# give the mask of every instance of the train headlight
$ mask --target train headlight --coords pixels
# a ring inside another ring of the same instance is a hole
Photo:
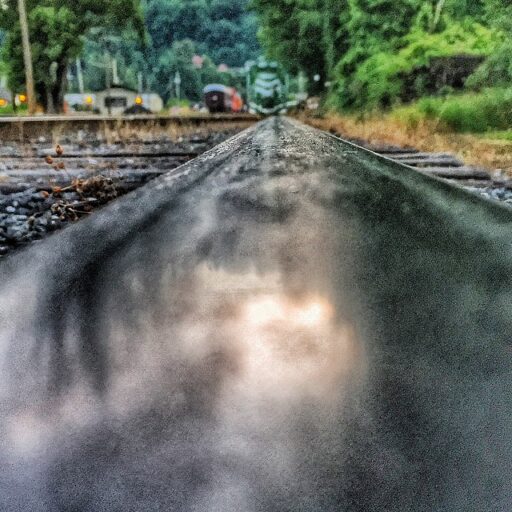
[[[143,98],[141,96],[137,96],[135,99],[135,104],[138,105],[142,105],[143,103]]]

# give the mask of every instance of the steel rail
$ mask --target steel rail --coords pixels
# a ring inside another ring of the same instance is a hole
[[[60,136],[75,132],[79,130],[96,133],[108,130],[118,130],[124,128],[147,128],[158,129],[192,127],[208,125],[217,125],[222,126],[226,124],[234,125],[238,123],[248,125],[257,121],[258,117],[247,114],[197,114],[188,116],[144,115],[111,116],[101,115],[70,115],[64,116],[60,115],[52,116],[48,115],[36,116],[0,117],[0,140],[7,141],[29,140],[41,137],[51,137],[55,133]]]
[[[0,262],[1,297],[0,306],[0,509],[42,511],[79,510],[366,511],[508,511],[512,494],[512,342],[512,213],[507,209],[384,157],[285,118],[271,118],[260,123],[57,234]]]

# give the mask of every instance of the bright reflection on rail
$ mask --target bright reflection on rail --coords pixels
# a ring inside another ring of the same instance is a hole
[[[261,293],[247,298],[240,306],[240,314],[233,337],[239,347],[242,364],[242,370],[238,377],[245,393],[252,396],[261,395],[263,399],[294,401],[321,395],[324,401],[333,390],[339,396],[340,379],[353,367],[358,350],[353,330],[349,327],[337,324],[333,307],[327,299],[319,296],[291,297],[281,289],[270,293]]]
[[[263,274],[255,272],[236,273],[203,265],[196,270],[194,292],[197,300],[187,319],[181,319],[180,337],[187,353],[201,356],[210,349],[213,339],[222,340],[220,344],[236,354],[237,370],[226,382],[225,389],[231,398],[220,402],[238,409],[241,403],[258,407],[258,401],[298,403],[313,396],[327,402],[330,395],[340,397],[342,381],[361,366],[361,351],[352,326],[340,321],[334,306],[327,297],[317,292],[289,290],[280,273]]]
[[[320,327],[323,322],[329,321],[333,313],[332,308],[328,302],[319,298],[314,298],[298,303],[294,303],[288,299],[284,299],[277,296],[265,296],[258,297],[246,305],[246,319],[249,324],[258,325],[265,325],[276,322],[287,322],[291,325],[307,327]]]

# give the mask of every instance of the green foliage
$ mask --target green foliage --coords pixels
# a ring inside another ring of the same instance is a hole
[[[203,86],[212,82],[228,82],[234,85],[234,79],[217,70],[217,66],[222,63],[232,67],[242,67],[246,60],[255,59],[260,52],[256,36],[257,25],[255,15],[246,10],[246,0],[147,0],[144,4],[144,14],[148,37],[147,47],[141,47],[136,40],[123,38],[118,44],[111,44],[109,50],[118,62],[120,82],[135,89],[138,83],[137,74],[142,71],[145,81],[144,85],[157,92],[167,101],[176,93],[171,82],[178,69],[182,77],[182,94],[194,101],[201,99]],[[93,64],[102,60],[106,45],[91,37],[85,54],[86,82],[94,90],[105,86],[105,71]],[[204,58],[202,68],[195,68],[192,64],[193,55],[200,55]]]
[[[491,25],[501,29],[507,33],[510,36],[512,32],[512,2],[509,0],[485,0],[486,18]]]
[[[488,56],[486,60],[467,81],[467,86],[474,89],[479,89],[483,87],[495,86],[502,87],[509,85],[512,81],[512,41],[508,39],[493,52]]]
[[[467,21],[462,23],[452,23],[441,33],[429,33],[416,27],[405,37],[401,41],[404,46],[396,52],[379,52],[366,59],[357,69],[350,84],[343,93],[344,102],[356,108],[372,109],[389,106],[403,97],[407,79],[415,71],[428,66],[433,57],[445,57],[462,54],[479,56],[489,55],[497,45],[496,35],[489,29],[477,23]],[[419,96],[423,93],[421,80],[422,76],[418,74],[414,89],[414,95]]]
[[[257,28],[255,16],[246,10],[246,0],[148,0],[145,9],[145,17],[147,29],[151,39],[151,47],[156,61],[175,42],[187,39],[194,41],[198,52],[208,55],[216,64],[224,63],[230,66],[243,66],[245,61],[256,57],[259,51],[256,35]]]
[[[162,97],[167,98],[175,97],[175,87],[172,80],[174,79],[176,73],[179,72],[181,79],[181,97],[196,101],[200,100],[202,96],[202,89],[209,81],[217,82],[222,80],[222,74],[218,72],[212,62],[208,60],[203,63],[203,67],[199,70],[195,68],[192,63],[192,58],[197,50],[192,40],[184,40],[182,41],[177,41],[164,53],[160,57],[156,67],[154,76],[155,80],[156,90]]]
[[[337,28],[336,13],[346,0],[331,1],[324,5],[325,0],[252,0],[252,5],[259,17],[260,25],[259,38],[266,51],[267,55],[270,59],[279,61],[288,71],[295,73],[301,70],[310,78],[318,73],[322,78],[321,83],[328,77],[328,69],[327,58],[333,59],[334,45],[327,51],[325,47],[326,41],[332,45],[331,37],[336,36]],[[325,29],[329,32],[330,37],[324,37]],[[329,8],[325,9],[327,4]]]
[[[428,94],[447,94],[451,87],[461,88],[468,75],[478,63],[478,57],[488,59],[470,81],[474,86],[497,85],[510,85],[512,78],[512,47],[510,43],[512,31],[512,2],[506,0],[251,0],[261,23],[260,38],[269,56],[279,61],[291,71],[301,70],[310,76],[319,70],[332,84],[325,103],[328,107],[368,110],[390,106]],[[443,79],[443,64],[450,78]]]
[[[477,93],[469,93],[449,96],[445,98],[423,98],[411,106],[395,110],[395,115],[406,121],[412,126],[421,119],[429,119],[436,120],[449,129],[459,132],[472,132],[481,133],[491,130],[508,130],[512,125],[512,88],[490,88]]]
[[[95,28],[91,32],[85,43],[81,58],[84,75],[85,89],[95,91],[105,88],[107,81],[107,69],[109,69],[109,79],[113,81],[107,59],[109,56],[117,61],[119,83],[136,90],[138,86],[138,73],[146,71],[149,65],[147,58],[148,47],[141,45],[141,41],[133,31],[125,30],[121,35],[113,35],[101,29]],[[76,70],[74,65],[71,66],[73,79],[70,85],[74,92],[78,92],[78,85],[76,81]],[[109,55],[106,55],[107,50]]]
[[[322,43],[325,56],[325,64],[327,72],[327,78],[332,78],[332,72],[336,64],[339,60],[349,49],[347,24],[349,20],[348,0],[324,0],[322,17],[323,19],[323,26]]]
[[[499,140],[504,141],[508,141],[512,142],[512,129],[507,130],[499,131],[494,131],[486,132],[482,137],[486,139]]]
[[[101,2],[94,0],[61,0],[57,2],[50,0],[37,1],[29,0],[27,6],[29,27],[33,57],[35,82],[39,101],[51,111],[62,108],[64,91],[66,86],[67,67],[71,59],[79,55],[83,47],[84,38],[91,28],[98,26],[108,27],[110,31],[126,28],[136,31],[141,38],[144,31],[142,16],[137,0],[114,0],[107,2]],[[18,17],[17,4],[15,0],[7,0],[7,9],[3,11],[0,21],[0,27],[8,32],[3,48],[5,60],[10,63],[9,79],[11,88],[18,91],[24,89],[24,79],[20,29]]]
[[[38,34],[31,37],[32,58],[36,65],[34,71],[37,91],[41,94],[51,89],[52,84],[56,83],[60,75],[65,72],[66,65],[69,59],[81,51],[81,40],[75,37],[74,33],[76,29],[74,15],[68,8],[64,7],[57,9],[53,7],[37,6],[29,12],[29,23],[32,34]],[[20,28],[17,23],[7,35],[5,48],[7,59],[11,64],[9,86],[14,90],[22,90],[25,78],[24,73]],[[61,26],[70,26],[70,31],[62,31]],[[44,102],[48,98],[44,97],[40,99]]]
[[[502,87],[512,83],[512,3],[501,0],[486,0],[486,21],[493,27],[503,32],[505,36],[502,43],[488,58],[472,77],[468,82],[469,86],[477,89],[482,87],[495,86]]]
[[[25,105],[21,105],[15,108],[12,103],[10,103],[4,107],[0,107],[0,116],[11,116],[14,114],[26,114],[27,112],[27,106]]]
[[[358,64],[373,54],[398,47],[401,37],[407,34],[418,11],[418,0],[349,0],[349,17],[347,26],[349,37],[350,49],[342,59],[342,66],[348,69],[352,69]]]

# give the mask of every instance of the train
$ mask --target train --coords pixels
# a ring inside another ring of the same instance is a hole
[[[276,61],[269,61],[262,57],[255,61],[249,61],[245,66],[247,82],[247,91],[248,103],[250,111],[262,115],[273,115],[284,112],[296,103],[288,101],[288,84],[287,75],[281,66]]]
[[[245,64],[246,90],[245,94],[246,100],[246,105],[235,88],[219,84],[208,84],[203,91],[205,104],[210,113],[235,113],[244,110],[261,115],[273,115],[286,112],[289,108],[297,106],[297,101],[290,101],[289,96],[287,75],[282,67],[276,62],[261,57],[254,61],[250,61]]]
[[[241,96],[235,88],[226,86],[221,84],[208,84],[203,91],[205,104],[210,113],[241,113],[244,107],[244,103]]]

